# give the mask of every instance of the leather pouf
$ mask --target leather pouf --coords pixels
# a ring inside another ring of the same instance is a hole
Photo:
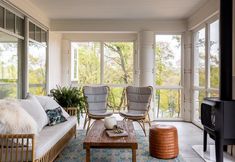
[[[175,158],[179,155],[178,138],[177,130],[174,126],[168,125],[155,125],[157,126],[153,126],[150,128],[149,137],[149,145],[150,155],[157,158],[164,159],[170,159]]]

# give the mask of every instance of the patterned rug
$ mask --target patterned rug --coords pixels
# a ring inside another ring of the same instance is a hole
[[[56,160],[56,162],[83,162],[85,161],[86,153],[84,149],[83,148],[83,140],[85,136],[85,131],[83,130],[79,130],[76,139],[72,139]],[[131,162],[132,160],[132,156],[131,158],[132,153],[131,149],[91,149],[91,162]],[[136,131],[136,135],[138,143],[137,158],[137,162],[184,162],[183,158],[179,155],[177,158],[169,160],[163,160],[154,158],[149,155],[148,137],[145,137],[141,131]]]

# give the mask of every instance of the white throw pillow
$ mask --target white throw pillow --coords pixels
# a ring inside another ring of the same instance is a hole
[[[42,107],[43,107],[45,111],[48,110],[56,109],[56,108],[60,107],[62,110],[62,114],[66,119],[70,116],[69,115],[56,101],[52,98],[48,96],[36,96],[36,97],[40,103]]]
[[[38,129],[36,121],[30,116],[30,114],[25,111],[16,100],[0,100],[0,134],[38,134]]]
[[[30,114],[37,123],[38,127],[38,131],[40,132],[44,126],[46,126],[48,123],[48,119],[47,115],[45,111],[39,102],[36,98],[36,97],[30,94],[29,94],[27,98],[22,100],[20,100],[20,103],[23,108]]]

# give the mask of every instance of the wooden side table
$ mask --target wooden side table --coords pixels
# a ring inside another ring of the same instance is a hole
[[[150,128],[149,139],[149,143],[150,155],[157,158],[166,159],[170,159],[175,158],[177,157],[179,153],[178,142],[178,137],[177,130],[174,126],[168,125],[157,125]]]

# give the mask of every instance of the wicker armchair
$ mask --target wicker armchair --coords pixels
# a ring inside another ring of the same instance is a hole
[[[132,120],[138,122],[143,130],[146,137],[145,124],[146,121],[151,127],[151,124],[149,114],[149,110],[152,97],[153,89],[151,86],[145,87],[138,87],[128,86],[125,90],[125,97],[123,97],[123,99],[125,98],[126,100],[127,113],[126,111],[120,111],[119,113],[124,119],[122,120]]]
[[[97,120],[104,119],[104,118],[112,115],[114,113],[112,112],[108,112],[107,110],[109,106],[108,101],[109,87],[107,86],[100,86],[96,87],[88,86],[84,86],[83,88],[83,92],[86,102],[86,106],[85,110],[86,114],[84,124],[84,130],[86,126],[87,123],[87,132],[88,132],[92,125],[91,123],[91,119]]]

